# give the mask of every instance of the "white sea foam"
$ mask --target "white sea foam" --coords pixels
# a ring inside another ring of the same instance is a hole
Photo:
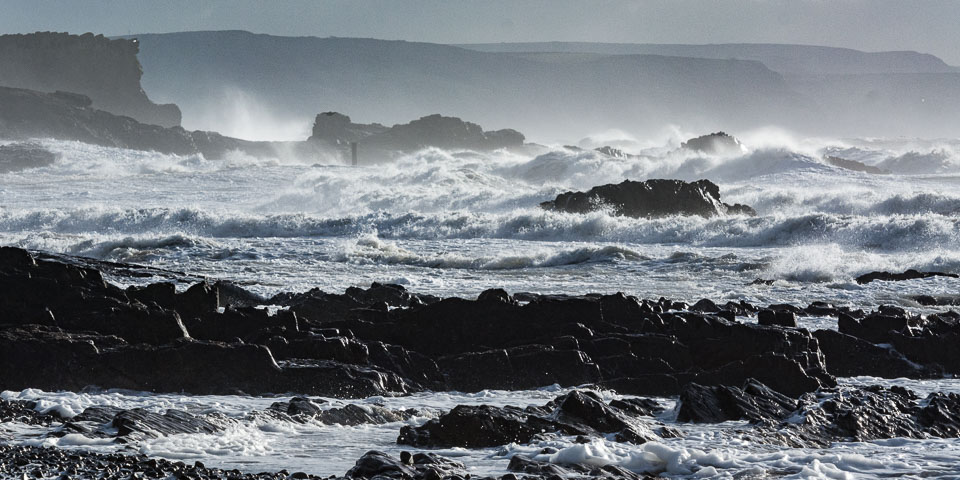
[[[550,147],[532,155],[424,149],[385,165],[357,168],[306,163],[295,158],[255,159],[234,153],[224,160],[131,151],[49,140],[39,141],[61,158],[52,166],[4,175],[0,187],[0,243],[119,261],[138,262],[195,273],[243,280],[260,292],[317,287],[333,290],[389,279],[427,293],[470,296],[493,285],[519,291],[570,293],[624,291],[644,296],[698,299],[807,302],[817,300],[866,305],[892,302],[915,308],[913,294],[955,294],[957,283],[941,279],[902,283],[894,287],[878,282],[862,288],[851,282],[855,276],[874,270],[960,270],[960,178],[949,173],[929,175],[871,175],[826,165],[821,156],[829,154],[877,165],[891,158],[953,158],[960,141],[803,139],[771,128],[743,134],[745,153],[716,156],[677,149],[688,133],[673,127],[655,139],[631,138],[630,132],[605,132],[583,142],[587,148],[609,140],[638,156],[618,159],[595,151]],[[587,189],[600,183],[656,178],[711,179],[719,183],[724,201],[751,204],[760,214],[754,217],[632,219],[597,212],[581,215],[543,211],[536,206],[563,191]],[[757,278],[776,280],[770,285],[747,285]]]
[[[772,476],[787,478],[940,477],[958,474],[956,466],[960,460],[960,439],[892,439],[863,442],[837,443],[826,449],[798,449],[758,443],[750,436],[747,422],[727,422],[719,424],[675,424],[668,412],[658,418],[681,430],[685,436],[637,445],[598,438],[587,444],[577,443],[573,437],[558,437],[523,445],[512,444],[492,449],[441,449],[434,452],[457,459],[472,467],[473,475],[502,475],[511,457],[517,454],[559,464],[619,465],[630,470],[673,478],[732,478]],[[221,434],[181,434],[141,440],[129,446],[73,434],[60,438],[43,436],[43,430],[18,424],[3,425],[3,431],[16,443],[105,451],[134,451],[187,462],[202,461],[205,465],[256,471],[295,469],[318,475],[341,475],[365,452],[374,448],[395,455],[407,447],[394,443],[402,423],[350,427],[321,425],[315,422],[296,424],[248,414],[285,398],[229,396],[191,396],[118,391],[77,393],[30,391],[0,393],[2,399],[39,400],[46,410],[56,405],[65,410],[79,410],[95,404],[163,411],[171,407],[199,414],[217,412],[233,418]],[[570,389],[550,388],[513,392],[485,391],[473,394],[450,392],[417,394],[407,397],[373,397],[352,402],[382,404],[392,409],[425,408],[447,410],[458,404],[541,405]],[[957,392],[960,384],[950,379],[928,385],[921,381],[858,378],[844,379],[843,383],[901,385],[919,389],[921,395],[932,389]],[[344,404],[340,401],[328,399],[323,409]],[[604,390],[600,394],[606,401],[618,396]],[[423,416],[407,423],[416,425],[429,419]],[[661,399],[669,409],[674,401]]]

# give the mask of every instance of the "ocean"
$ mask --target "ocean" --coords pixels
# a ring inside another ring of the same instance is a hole
[[[335,158],[251,158],[238,153],[219,160],[116,149],[56,140],[35,141],[60,157],[52,166],[0,175],[0,244],[150,266],[231,281],[264,295],[315,288],[335,293],[376,282],[400,284],[416,293],[473,298],[487,288],[548,294],[623,293],[651,299],[738,301],[805,306],[817,300],[867,310],[887,303],[921,313],[932,311],[915,301],[916,295],[959,296],[960,280],[947,277],[858,285],[854,277],[874,270],[960,271],[960,140],[794,138],[786,133],[766,130],[742,134],[743,151],[712,155],[679,149],[680,136],[653,141],[621,140],[614,145],[635,155],[623,159],[598,153],[589,139],[579,149],[553,145],[532,147],[528,153],[424,150],[376,165],[347,166]],[[545,447],[556,449],[551,460],[608,463],[670,476],[741,477],[775,471],[789,478],[855,478],[859,476],[933,476],[955,473],[960,445],[956,439],[890,440],[836,444],[834,449],[792,449],[754,443],[739,433],[745,422],[687,427],[687,437],[637,447],[602,438],[583,445],[564,440],[542,445],[437,452],[475,466],[477,473],[503,473],[512,453],[536,454]],[[52,439],[33,428],[13,423],[0,426],[0,441],[137,452],[254,471],[296,467],[317,475],[343,474],[361,454],[373,447],[395,453],[398,424],[352,427],[251,422],[239,422],[225,435],[175,435],[119,447],[76,436]],[[641,219],[612,216],[603,211],[580,215],[544,211],[537,206],[563,192],[609,183],[653,178],[708,179],[719,184],[723,202],[750,204],[759,215]],[[41,400],[41,407],[72,415],[93,404],[224,413],[236,417],[271,404],[276,398],[163,395],[116,391],[75,393],[28,391],[3,393],[3,398]],[[543,404],[564,391],[553,385],[536,391],[419,394],[410,397],[358,399],[357,403],[383,403],[396,408],[427,407],[439,412],[461,403]],[[960,392],[957,380],[886,380],[855,378],[841,383],[893,383],[917,389]],[[832,166],[824,157],[834,156],[885,169],[887,174],[871,174]],[[801,327],[836,328],[835,318],[800,318]],[[157,279],[109,277],[120,286]],[[672,423],[670,407],[659,420]]]

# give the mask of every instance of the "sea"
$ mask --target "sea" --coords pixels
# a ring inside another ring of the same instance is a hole
[[[487,288],[546,294],[624,293],[650,299],[744,301],[761,305],[784,303],[805,306],[815,301],[866,309],[893,304],[921,314],[948,308],[918,304],[916,296],[960,297],[960,280],[946,277],[859,285],[854,278],[867,272],[916,270],[960,273],[960,140],[900,138],[807,138],[773,128],[737,133],[743,148],[714,155],[679,148],[690,132],[643,139],[609,134],[587,137],[571,145],[535,145],[520,151],[472,152],[430,148],[389,159],[364,159],[355,167],[335,156],[296,158],[279,150],[275,158],[253,158],[236,151],[221,159],[142,152],[47,139],[30,141],[58,155],[53,165],[0,175],[0,244],[111,261],[135,263],[202,277],[230,280],[263,296],[315,288],[334,293],[375,282],[399,284],[416,293],[473,298]],[[656,419],[683,430],[685,437],[636,446],[602,438],[582,445],[571,439],[479,450],[450,449],[436,452],[466,462],[477,475],[504,474],[511,454],[523,453],[558,462],[614,463],[630,469],[675,478],[878,478],[960,477],[960,439],[900,439],[836,444],[829,449],[793,449],[753,442],[743,422],[690,426],[675,423],[674,399],[659,399],[668,409]],[[340,476],[367,450],[400,451],[395,442],[401,424],[350,427],[251,420],[246,415],[279,399],[272,397],[161,395],[124,391],[49,392],[2,392],[2,398],[39,400],[39,408],[71,416],[94,404],[220,413],[239,419],[222,435],[172,435],[123,445],[76,436],[50,437],[45,429],[12,423],[0,424],[0,442],[133,452],[254,472],[284,470]],[[752,205],[757,216],[634,218],[612,216],[608,211],[574,214],[545,211],[538,205],[564,192],[610,183],[655,178],[708,179],[719,185],[723,202]],[[554,385],[531,391],[433,392],[408,396],[329,401],[328,406],[349,403],[425,408],[439,413],[458,404],[542,405],[566,390]],[[960,380],[844,378],[841,384],[899,384],[921,391],[960,391]],[[878,175],[834,166],[826,160],[830,155],[887,171]],[[835,318],[800,318],[806,328],[836,328]],[[111,276],[107,280],[122,286],[158,279]],[[609,144],[631,155],[609,156],[593,149]],[[407,422],[421,424],[430,414]]]

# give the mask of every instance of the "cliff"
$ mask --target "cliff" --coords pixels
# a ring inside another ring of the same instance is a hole
[[[185,155],[200,153],[209,158],[217,158],[232,150],[239,150],[255,156],[265,156],[274,152],[273,145],[267,142],[252,142],[223,136],[216,133],[199,131],[189,132],[180,127],[169,128],[140,122],[130,117],[116,115],[92,107],[90,98],[78,94],[62,92],[48,93],[0,86],[0,139],[19,140],[34,138],[49,138],[78,141],[97,145]]]
[[[332,111],[317,115],[313,136],[308,141],[268,142],[243,140],[208,131],[188,131],[178,126],[169,128],[140,122],[132,118],[113,114],[93,107],[90,99],[83,95],[67,92],[48,93],[0,86],[0,140],[26,140],[36,138],[49,138],[78,141],[97,145],[183,155],[202,154],[207,158],[221,158],[230,151],[239,151],[255,157],[276,157],[281,155],[304,159],[330,158],[330,154],[343,156],[350,142],[360,142],[363,163],[375,163],[389,159],[399,152],[407,152],[430,146],[454,149],[488,150],[523,146],[524,135],[512,130],[485,131],[478,125],[455,118],[432,115],[404,124],[388,128],[378,124],[353,124],[347,116]],[[11,151],[0,152],[0,172],[9,164],[10,169],[37,166],[37,156]]]
[[[143,123],[170,127],[180,125],[181,115],[179,108],[174,104],[160,105],[152,103],[141,87],[142,69],[137,57],[140,45],[136,39],[111,39],[89,33],[78,35],[63,33],[41,32],[32,34],[0,35],[0,86],[14,87],[49,92],[58,91],[75,92],[89,97],[94,107],[114,114],[128,116]]]
[[[577,138],[609,128],[631,131],[658,130],[670,122],[690,130],[715,131],[721,128],[742,131],[782,120],[786,123],[820,118],[806,106],[805,100],[787,87],[781,75],[754,61],[638,55],[600,56],[573,63],[560,63],[506,54],[480,52],[446,45],[353,38],[284,37],[234,31],[138,35],[145,90],[181,105],[186,122],[199,129],[222,129],[223,112],[235,110],[238,100],[248,100],[264,118],[284,119],[290,123],[310,122],[320,110],[349,111],[354,120],[373,119],[390,126],[437,112],[450,112],[494,130],[505,127],[516,128],[532,139]]]

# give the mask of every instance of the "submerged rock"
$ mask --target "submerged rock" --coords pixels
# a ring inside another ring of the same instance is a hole
[[[619,184],[611,184],[595,187],[586,192],[568,192],[558,195],[555,200],[541,203],[543,209],[575,213],[585,213],[606,208],[611,209],[613,214],[634,217],[659,217],[673,215],[697,215],[707,217],[729,214],[757,215],[751,207],[739,204],[729,205],[720,201],[719,187],[706,179],[690,183],[679,180],[666,180],[657,179],[640,182],[627,180]]]
[[[861,162],[853,160],[850,160],[834,156],[827,156],[823,159],[828,164],[845,169],[855,171],[873,174],[888,174],[892,172],[873,166],[867,165]]]
[[[52,165],[57,159],[57,155],[39,145],[26,143],[14,143],[6,145],[0,145],[0,173],[8,173]]]

